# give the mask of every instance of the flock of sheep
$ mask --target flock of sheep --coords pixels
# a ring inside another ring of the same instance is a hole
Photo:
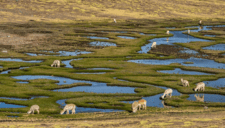
[[[142,108],[142,109],[146,110],[147,105],[146,107],[147,101],[144,99],[142,99],[138,101],[134,101],[132,104],[132,112],[136,112]],[[64,108],[60,113],[62,115],[66,110],[66,114],[69,114],[69,110],[71,110],[73,115],[74,114],[75,114],[76,105],[74,104],[67,104]],[[199,83],[197,83],[196,88],[192,89],[195,91],[204,91],[205,89],[205,83],[201,82]],[[32,105],[30,109],[27,113],[30,114],[34,113],[34,111],[37,111],[38,115],[39,113],[39,106],[37,105]],[[166,89],[164,93],[161,97],[162,100],[163,98],[164,100],[165,96],[170,95],[171,98],[173,90],[169,88],[170,89]],[[52,64],[51,63],[51,67],[60,67],[60,60],[54,60]],[[188,80],[183,80],[185,79],[181,78],[181,82],[184,87],[189,87],[189,83]],[[200,97],[195,95],[195,96],[197,100],[202,102],[203,101],[204,103],[204,94],[203,97]],[[156,42],[153,42],[152,46],[150,47],[155,48],[156,48]],[[199,24],[200,25],[202,25],[202,21],[200,19]],[[169,30],[167,30],[166,34],[169,35]],[[188,34],[190,34],[190,30],[188,28]],[[116,19],[114,19],[115,24],[116,23]],[[164,101],[162,101],[163,103],[164,106]]]
[[[142,99],[138,101],[134,101],[132,104],[132,112],[136,112],[142,108],[142,109],[146,110],[147,105],[146,107],[147,101],[144,99]],[[67,104],[64,108],[60,113],[62,115],[66,110],[66,114],[69,114],[69,110],[71,110],[73,115],[74,114],[75,114],[76,105],[74,104]],[[205,83],[201,82],[199,83],[198,83],[194,89],[194,91],[204,91],[205,89]],[[32,105],[30,109],[27,113],[30,114],[35,112],[33,111],[37,111],[38,115],[39,113],[39,106],[37,105]],[[164,93],[161,97],[162,100],[163,98],[164,100],[165,96],[170,95],[171,98],[173,90],[169,88],[170,89],[166,89]],[[60,60],[54,60],[54,61],[51,65],[51,67],[60,67]],[[185,79],[181,78],[181,82],[184,87],[189,87],[189,83],[188,80],[183,80]],[[201,96],[200,98],[198,98],[201,102],[202,100]],[[204,101],[204,96],[203,98],[203,103]],[[195,97],[199,97],[197,96],[195,95]]]

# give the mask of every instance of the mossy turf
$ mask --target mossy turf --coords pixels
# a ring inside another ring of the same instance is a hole
[[[135,115],[143,113],[166,111],[160,108],[148,107],[146,111],[140,111],[134,114],[129,112],[131,111],[131,104],[120,102],[127,101],[138,100],[145,96],[150,96],[162,93],[165,90],[151,85],[163,86],[175,89],[182,93],[187,94],[196,93],[192,90],[198,82],[209,80],[214,80],[225,77],[225,69],[220,69],[193,67],[187,67],[176,63],[168,65],[149,65],[132,63],[126,61],[133,59],[165,59],[178,58],[177,54],[169,55],[165,55],[160,52],[144,54],[137,53],[143,45],[148,44],[150,39],[173,36],[172,34],[166,35],[167,27],[177,27],[172,30],[187,30],[186,26],[196,25],[197,20],[186,22],[181,20],[173,20],[167,22],[143,20],[143,21],[132,20],[115,24],[107,21],[87,23],[86,22],[69,24],[51,24],[42,22],[32,21],[25,24],[9,24],[0,27],[9,33],[24,36],[30,33],[47,33],[49,38],[33,44],[25,44],[20,47],[9,48],[7,53],[0,53],[0,58],[21,58],[24,60],[40,60],[44,61],[40,63],[10,62],[0,61],[1,66],[0,71],[11,69],[10,74],[0,74],[0,96],[3,97],[29,98],[33,96],[48,96],[48,98],[38,98],[19,101],[21,100],[0,99],[1,102],[28,106],[23,108],[4,108],[0,109],[0,117],[4,117],[7,115],[16,115],[20,118],[26,118],[26,113],[31,105],[36,104],[40,106],[41,115],[29,115],[29,117],[45,118],[49,116],[60,118],[88,118],[88,114],[82,113],[71,115],[59,115],[60,105],[56,103],[57,100],[66,99],[66,103],[73,103],[80,107],[87,107],[109,109],[118,109],[126,111],[118,113],[122,117],[128,115]],[[90,84],[82,83],[78,83],[67,85],[57,85],[58,81],[45,79],[29,80],[23,80],[30,82],[26,84],[17,83],[17,79],[11,77],[20,75],[43,75],[64,77],[79,80],[84,80],[102,82],[107,83],[108,86],[136,87],[134,94],[114,93],[108,93],[66,92],[57,92],[51,90],[67,88],[78,86],[90,86]],[[210,50],[202,50],[201,47],[222,43],[223,32],[218,31],[209,31],[213,34],[219,33],[222,37],[205,37],[201,32],[197,33],[190,33],[194,36],[201,38],[214,40],[210,42],[175,43],[178,45],[189,48],[193,50],[197,50],[208,55],[208,58],[220,62],[225,62],[225,59],[220,57],[221,52],[217,52]],[[201,72],[212,73],[212,75],[191,75],[167,74],[156,72],[159,70],[171,70],[175,68],[180,68],[184,70],[199,71]],[[198,108],[201,103],[193,103],[184,99],[175,97],[165,102],[174,106],[192,106]],[[88,51],[93,52],[89,54],[83,54],[76,56],[50,56],[56,53],[47,53],[43,51],[75,51],[73,50]],[[69,60],[72,59],[79,59],[69,62],[74,68],[66,68],[63,63],[60,68],[51,67],[53,60]],[[109,47],[92,47],[88,45],[92,41],[104,41],[116,43],[117,47],[113,46]],[[207,86],[204,93],[219,94],[225,95],[225,89],[218,89]],[[95,36],[102,37],[108,37],[109,39],[100,40],[87,38],[84,36],[90,36],[93,32]],[[180,80],[182,77],[190,82],[190,87],[182,87]],[[103,74],[77,74],[74,72],[84,72],[88,73],[95,72],[107,72]],[[24,53],[33,53],[46,54],[46,56],[29,56]],[[136,39],[123,39],[116,36],[127,36],[136,37]],[[88,68],[110,68],[110,70],[88,70]],[[218,24],[218,22],[204,21],[205,25]],[[224,103],[217,103],[212,107],[219,107],[224,106]],[[147,34],[157,34],[154,36],[140,35],[139,32]],[[92,113],[89,118],[102,115],[100,114]],[[116,31],[124,31],[128,33],[113,33]],[[19,70],[20,67],[30,67],[25,69]],[[177,105],[178,101],[184,103]],[[178,108],[172,108],[175,110],[182,110]],[[22,112],[17,114],[9,112]],[[164,55],[164,57],[159,56]]]

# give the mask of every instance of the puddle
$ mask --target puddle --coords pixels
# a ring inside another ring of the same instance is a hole
[[[1,65],[0,68],[3,68]]]
[[[198,52],[197,51],[186,48],[183,49],[185,50],[180,50],[179,52],[181,53],[192,54],[196,55],[200,53]]]
[[[225,64],[216,62],[213,60],[199,58],[195,58],[191,57],[192,58],[184,59],[175,59],[159,60],[150,59],[134,60],[128,60],[128,62],[140,63],[144,64],[157,65],[168,65],[172,63],[180,63],[182,65],[187,66],[204,67],[210,68],[225,69]],[[185,62],[193,62],[193,64],[185,64]]]
[[[181,74],[194,75],[212,75],[214,74],[204,73],[204,72],[190,71],[183,70],[179,68],[175,68],[174,70],[166,70],[156,71],[158,72],[172,74]]]
[[[49,98],[46,96],[32,96],[31,98],[27,99],[20,98],[6,97],[0,97],[2,99],[16,100],[31,100],[35,98]]]
[[[213,81],[202,81],[207,85],[205,86],[209,86],[215,88],[222,88],[220,87],[224,88],[225,86],[225,78],[221,78]]]
[[[94,72],[90,73],[84,72],[81,72],[77,73],[74,74],[105,74],[107,72]]]
[[[225,96],[216,94],[193,94],[188,95],[191,97],[187,98],[187,100],[196,101],[212,102],[225,102]],[[196,97],[194,96],[196,95]]]
[[[205,36],[212,37],[216,37],[216,35],[203,35]]]
[[[74,59],[62,61],[61,62],[67,66],[64,67],[69,68],[73,68],[72,64],[71,66],[70,63],[71,61],[76,60],[81,60],[83,58],[78,58],[80,59]]]
[[[80,107],[77,106],[76,108],[76,112],[74,113],[78,113],[93,112],[118,112],[123,111],[125,110],[111,109],[106,109],[94,108]],[[55,102],[58,103],[62,109],[63,109],[66,104],[66,102],[65,104],[66,99],[62,99],[64,100],[59,100]],[[73,112],[69,111],[70,114]],[[64,115],[66,113],[65,111]]]
[[[149,40],[150,43],[145,45],[146,46],[142,46],[140,51],[137,52],[140,53],[146,53],[150,50],[151,50],[152,43],[155,42],[157,43],[157,45],[165,44],[169,45],[173,45],[173,43],[189,43],[193,41],[199,41],[208,42],[212,40],[210,40],[202,39],[198,38],[185,34],[182,33],[188,30],[183,30],[185,31],[171,31],[169,32],[173,34],[173,36],[172,37],[156,38]],[[202,29],[199,28],[199,26],[193,26],[190,28],[195,27],[200,29],[197,30],[189,30],[192,32],[197,32],[203,30],[209,30],[212,29],[207,27],[207,26],[202,27],[204,28]],[[186,28],[188,28],[187,26]]]
[[[141,35],[154,36],[158,35],[156,34],[151,34],[139,33]]]
[[[11,70],[8,70],[0,72],[0,74],[8,74],[10,72],[8,71],[12,71]],[[30,67],[21,67],[18,69],[23,69],[28,68]],[[14,70],[16,69],[11,69]]]
[[[22,62],[35,63],[39,63],[43,61],[41,60],[33,60],[27,61],[20,59],[4,58],[0,58],[0,61],[11,61]]]
[[[113,70],[115,69],[109,68],[88,68],[85,70]]]
[[[48,79],[55,80],[59,81],[58,85],[70,84],[77,83],[88,83],[93,85],[91,86],[81,86],[69,88],[61,89],[56,89],[52,91],[69,92],[86,92],[103,93],[135,93],[134,90],[136,88],[131,87],[127,87],[111,86],[107,86],[107,84],[106,83],[96,82],[81,80],[74,80],[69,78],[61,77],[50,76],[40,75],[23,75],[21,76],[13,76],[12,78],[25,80],[42,79]]]
[[[104,47],[109,46],[117,46],[115,43],[107,42],[96,41],[88,43],[91,45],[89,46],[106,46]]]
[[[85,37],[92,39],[110,39],[106,37],[101,37],[93,36],[82,36]]]
[[[135,37],[125,36],[118,36],[116,37],[127,39],[137,39]]]
[[[8,104],[4,102],[0,102],[0,108],[17,108],[28,107],[26,106],[18,105],[12,104]]]
[[[224,51],[225,49],[225,44],[215,44],[217,45],[213,45],[206,47],[205,47],[201,49],[210,50],[219,50]]]
[[[60,51],[56,52],[50,51],[44,51],[42,52],[56,53],[60,55],[50,55],[53,56],[75,56],[83,54],[89,54],[93,52],[90,52],[77,50],[73,51],[72,52],[70,51]],[[41,55],[50,56],[48,55],[42,54],[30,53],[25,53],[30,56],[36,56]]]

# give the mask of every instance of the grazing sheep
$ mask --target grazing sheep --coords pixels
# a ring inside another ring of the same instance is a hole
[[[141,106],[145,111],[146,109],[146,107],[147,101],[143,99],[142,99],[138,101],[134,101],[132,104],[132,112],[134,112],[135,114],[136,111],[141,109]]]
[[[165,105],[164,100],[162,100],[162,102],[160,103],[162,103],[164,108],[172,108],[172,106],[169,106]]]
[[[189,82],[187,80],[183,80],[183,78],[181,78],[181,82],[184,87],[189,86]]]
[[[153,42],[152,46],[150,47],[152,48],[156,48],[156,42]]]
[[[139,111],[141,108],[142,107],[145,111],[146,109],[146,107],[147,101],[143,99],[142,99],[138,101]]]
[[[165,97],[165,96],[170,94],[170,98],[172,95],[173,90],[169,88],[170,89],[166,89],[164,93],[161,97],[163,100]]]
[[[196,98],[196,101],[203,102],[204,102],[204,94],[201,96],[198,95],[198,97],[195,93],[194,97]]]
[[[139,106],[138,102],[136,101],[135,100],[132,104],[132,112],[134,112],[134,114],[137,110]]]
[[[202,20],[200,20],[199,23],[200,27],[202,24]]]
[[[66,114],[69,114],[69,110],[72,110],[72,114],[75,114],[76,105],[74,104],[68,104],[64,107],[63,111],[62,109],[60,113],[61,115],[66,111],[67,111]]]
[[[32,105],[30,109],[27,113],[28,114],[32,114],[30,113],[34,114],[35,109],[38,113],[39,115],[39,106],[37,105]]]
[[[166,34],[169,35],[169,30],[167,30]]]
[[[52,67],[56,66],[54,67],[60,67],[60,60],[53,60],[55,61],[51,64],[51,68]]]
[[[194,91],[202,91],[200,90],[204,91],[205,89],[205,83],[201,82],[197,84],[196,87],[195,89],[194,87]]]
[[[114,23],[117,23],[115,17],[114,19]]]

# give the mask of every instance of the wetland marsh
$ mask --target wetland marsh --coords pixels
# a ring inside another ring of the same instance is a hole
[[[216,102],[215,110],[223,105],[224,85],[222,84],[225,70],[224,60],[219,55],[223,52],[214,53],[214,51],[205,51],[205,47],[221,44],[221,38],[217,37],[206,37],[205,34],[209,29],[215,35],[217,31],[205,26],[201,29],[191,28],[191,36],[186,33],[187,28],[185,27],[194,25],[186,22],[185,26],[169,27],[159,23],[164,28],[153,25],[149,26],[147,21],[142,23],[144,27],[134,27],[130,26],[129,30],[121,30],[125,23],[117,24],[120,28],[119,30],[105,24],[106,30],[99,32],[98,28],[90,28],[84,31],[77,30],[83,28],[87,23],[75,24],[76,28],[72,31],[64,30],[52,33],[61,34],[57,42],[40,43],[38,46],[23,45],[24,48],[17,48],[6,53],[0,53],[1,77],[1,84],[5,87],[0,96],[0,101],[3,105],[0,111],[5,112],[2,116],[22,118],[31,105],[38,104],[42,109],[41,114],[46,116],[49,115],[55,118],[82,117],[84,113],[107,112],[117,112],[131,114],[131,104],[140,99],[145,99],[147,102],[147,112],[164,111],[168,109],[175,110],[179,110],[183,107],[188,107],[187,103],[198,108],[200,103],[193,102],[196,94],[193,90],[197,83],[202,81],[206,83],[206,91],[204,92],[205,104]],[[68,103],[72,103],[77,104],[76,115],[59,115],[59,111]],[[168,97],[164,100],[160,99],[164,91],[169,88],[173,89],[172,98]],[[182,87],[180,80],[182,78],[187,79],[190,83],[190,87]],[[61,67],[55,67],[50,66],[54,60],[61,60]],[[146,48],[150,46],[152,41],[157,41],[157,48],[153,49]],[[159,48],[167,48],[167,45],[176,50],[170,50],[163,52]],[[177,96],[183,104],[180,106],[175,104]],[[167,29],[171,29],[171,34],[165,34]],[[200,44],[200,46],[193,48],[192,44]],[[10,89],[17,93],[7,93]],[[154,31],[147,29],[154,26]],[[97,36],[87,36],[91,33]],[[9,112],[19,112],[10,115]],[[55,39],[51,36],[48,40]],[[101,25],[96,22],[95,26]],[[10,107],[6,105],[16,105]],[[53,29],[56,26],[52,24]],[[31,26],[35,25],[30,22]],[[33,98],[34,95],[39,97]],[[180,54],[172,54],[176,52]],[[77,37],[76,35],[83,35]],[[49,31],[52,29],[50,26]],[[217,79],[218,81],[212,82]]]

